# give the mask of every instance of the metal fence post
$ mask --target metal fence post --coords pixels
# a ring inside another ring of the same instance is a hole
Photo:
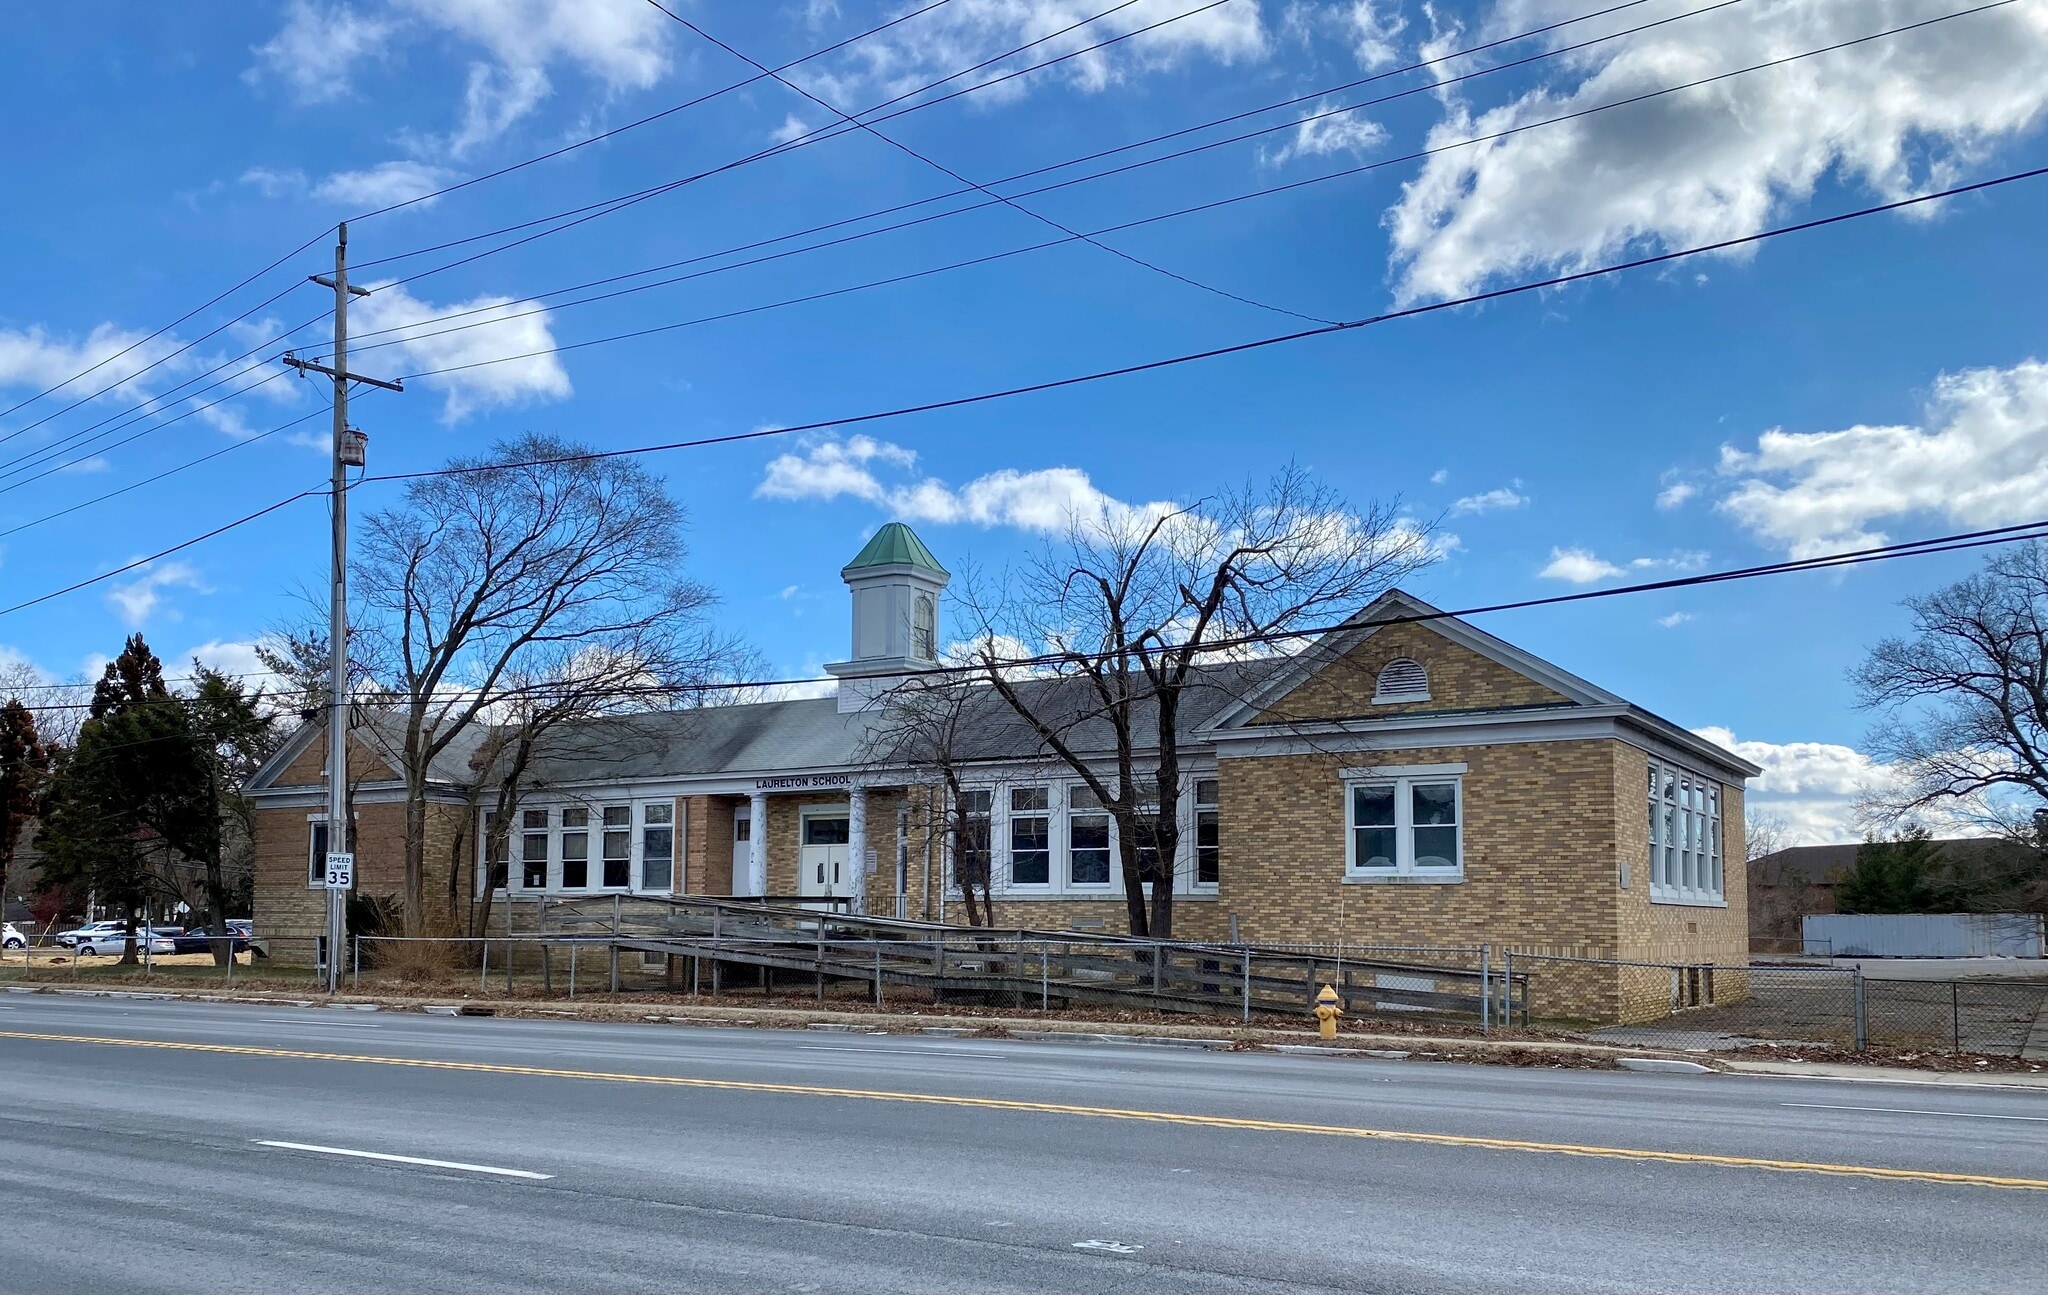
[[[1049,1011],[1049,943],[1041,939],[1041,1011]]]
[[[825,923],[821,916],[818,926],[815,960],[816,999],[821,1004],[824,1000]]]
[[[487,992],[489,943],[487,936],[482,940],[481,961],[481,967],[479,981],[480,992]]]
[[[875,1007],[880,1008],[884,1005],[881,946],[878,939],[873,946],[874,986]]]
[[[351,937],[352,955],[352,990],[359,990],[360,982],[360,968],[361,936]],[[230,967],[232,964],[234,955],[231,946],[230,951]]]
[[[1953,1052],[1961,1053],[1960,1012],[1959,994],[1960,982],[1951,979],[1951,1015],[1953,1046]]]
[[[1482,944],[1480,951],[1480,1026],[1482,1034],[1489,1033],[1491,1021],[1490,945]]]
[[[1512,1029],[1514,1025],[1514,993],[1513,952],[1511,947],[1505,951],[1505,962],[1503,982],[1504,996],[1503,1027]],[[1526,988],[1523,1003],[1524,1020],[1522,1024],[1527,1025],[1527,1000]]]
[[[568,993],[569,999],[574,1000],[576,989],[577,963],[581,943],[572,941],[571,946],[571,960]]]
[[[613,938],[609,953],[609,991],[615,995],[620,989],[620,970],[618,941],[621,937],[622,896],[614,893]]]
[[[1860,967],[1852,967],[1852,980],[1853,1024],[1855,1040],[1855,1050],[1862,1051],[1866,1049],[1868,1041],[1867,1032],[1867,1010],[1864,977]]]
[[[1152,950],[1152,994],[1156,1002],[1161,992],[1164,951],[1161,943],[1155,939]]]
[[[1245,948],[1241,951],[1242,957],[1242,1020],[1248,1024],[1250,1011],[1251,975],[1251,957],[1249,948]]]

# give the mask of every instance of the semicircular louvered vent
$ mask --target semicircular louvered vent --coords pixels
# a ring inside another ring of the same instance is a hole
[[[1397,658],[1383,667],[1378,676],[1373,703],[1378,704],[1401,702],[1426,701],[1430,699],[1427,671],[1419,662],[1408,658]]]

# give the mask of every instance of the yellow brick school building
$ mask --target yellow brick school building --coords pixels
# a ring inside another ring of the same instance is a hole
[[[1721,747],[1403,592],[1392,591],[1296,656],[1210,667],[1182,702],[1181,850],[1173,863],[1177,939],[1285,944],[1467,946],[1659,964],[1592,975],[1573,996],[1572,1014],[1611,1021],[1665,1015],[1684,966],[1747,963],[1742,788],[1760,770]],[[894,766],[878,755],[894,686],[934,662],[945,570],[907,527],[891,523],[841,572],[852,593],[852,655],[835,667],[839,695],[595,720],[537,765],[521,792],[501,857],[491,857],[473,741],[455,743],[435,766],[428,806],[426,890],[430,914],[484,896],[735,895],[846,903],[868,914],[960,923],[966,915],[930,769]],[[1072,771],[1015,724],[991,726],[960,758],[968,839],[984,850],[996,925],[1051,931],[1125,929],[1115,824]],[[319,863],[326,849],[323,728],[309,724],[257,776],[256,926],[310,959],[323,903]],[[403,887],[403,803],[393,722],[371,713],[350,733],[358,891],[395,896]],[[1739,991],[1740,977],[1723,972],[1723,998]]]

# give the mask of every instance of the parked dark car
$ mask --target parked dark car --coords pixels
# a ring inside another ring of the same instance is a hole
[[[211,942],[215,937],[202,927],[193,927],[173,937],[175,953],[181,954],[210,952],[212,948]],[[238,954],[250,950],[252,937],[251,924],[245,919],[229,919],[226,924],[229,932],[234,936],[233,952]]]

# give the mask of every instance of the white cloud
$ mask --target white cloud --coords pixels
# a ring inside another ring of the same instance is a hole
[[[1464,295],[1495,276],[1584,267],[1642,248],[1700,243],[1754,233],[1832,179],[1890,198],[1950,181],[2039,120],[2048,106],[2048,7],[2019,3],[1897,37],[1431,157],[1388,216],[1402,301]],[[1567,57],[1561,78],[1487,110],[1454,102],[1429,137],[1431,146],[1482,135],[1887,29],[1929,16],[1914,0],[1869,0],[1853,5],[1812,4],[1802,0],[1752,0],[1741,7]],[[1491,20],[1502,32],[1567,16],[1568,0],[1503,0]]]
[[[1398,12],[1386,11],[1373,0],[1353,0],[1343,10],[1343,20],[1349,31],[1353,53],[1362,67],[1368,72],[1377,71],[1395,62],[1400,54],[1394,40],[1406,27],[1406,21]]]
[[[1680,611],[1671,613],[1656,619],[1656,624],[1662,628],[1671,629],[1695,619],[1694,614]]]
[[[1447,481],[1450,475],[1448,469],[1438,469],[1429,476],[1429,482],[1434,485],[1442,485]]]
[[[1450,512],[1453,516],[1466,515],[1519,508],[1528,503],[1528,498],[1512,488],[1501,487],[1478,494],[1461,497],[1451,505]]]
[[[111,462],[105,457],[98,454],[87,458],[70,461],[57,470],[71,474],[97,474],[111,470]]]
[[[1662,571],[1689,573],[1704,569],[1709,558],[1707,552],[1691,550],[1676,551],[1666,557],[1638,557],[1630,559],[1625,566],[1601,558],[1586,547],[1553,547],[1550,562],[1538,572],[1539,577],[1560,580],[1574,584],[1588,584],[1629,574]]]
[[[421,36],[440,34],[482,49],[489,61],[473,65],[462,100],[460,124],[445,140],[422,136],[420,142],[458,157],[493,139],[528,114],[552,92],[549,70],[559,65],[574,68],[602,82],[611,93],[650,88],[669,71],[671,21],[644,0],[386,0],[382,5],[319,4],[293,0],[284,26],[273,39],[257,49],[250,80],[268,73],[290,86],[302,102],[322,102],[349,93],[349,74],[367,57]]]
[[[354,207],[381,207],[408,200],[441,188],[455,178],[455,173],[444,168],[410,160],[392,160],[369,168],[333,173],[313,187],[312,194],[317,198]]]
[[[399,355],[406,366],[421,371],[438,370],[517,354],[526,358],[421,379],[444,394],[443,422],[454,423],[482,410],[566,398],[573,393],[569,378],[554,350],[550,313],[535,303],[492,295],[461,303],[433,304],[414,297],[401,286],[383,285],[354,305],[351,318],[363,343],[356,353],[392,357],[381,361],[363,360],[362,370],[384,376]],[[442,315],[473,310],[482,312],[442,324],[423,322]],[[440,329],[480,323],[489,325],[432,335]],[[389,338],[366,336],[384,329],[400,330]]]
[[[1105,8],[1094,0],[954,0],[940,9],[856,44],[835,60],[801,69],[802,83],[828,101],[847,109],[901,94],[1092,17]],[[1097,93],[1138,74],[1175,67],[1197,57],[1227,66],[1264,59],[1271,48],[1258,0],[1242,0],[1190,14],[1182,0],[1140,0],[1105,22],[1091,23],[948,84],[949,91],[984,81],[1167,19],[1179,20],[1110,47],[1074,57],[1041,73],[1014,78],[974,98],[978,105],[1013,100],[1056,84]]]
[[[172,332],[153,337],[108,322],[98,325],[82,339],[66,338],[34,325],[24,330],[0,329],[0,388],[46,388],[69,382],[62,393],[67,401],[98,392],[106,402],[137,406],[144,413],[162,409],[152,390],[220,362],[220,358],[196,349],[179,352],[183,342]],[[188,406],[198,419],[239,438],[250,433],[235,405],[223,403],[207,408]],[[277,371],[259,368],[227,384],[231,391],[252,390]],[[273,382],[260,388],[264,396],[286,402],[300,398],[291,383]],[[219,398],[219,389],[202,399],[201,405]],[[76,470],[92,471],[88,460]],[[59,430],[53,426],[39,435],[46,436]]]
[[[1765,770],[1748,784],[1746,809],[1768,811],[1787,821],[1790,845],[1860,840],[1856,811],[1857,801],[1867,792],[1894,786],[1897,777],[1892,768],[1847,745],[1815,742],[1777,743],[1739,739],[1726,727],[1707,727],[1693,730],[1699,736],[1725,748]]]
[[[817,440],[799,453],[783,454],[772,460],[755,495],[766,498],[830,500],[849,496],[877,505],[903,520],[952,524],[965,522],[987,527],[1001,524],[1044,533],[1063,530],[1071,520],[1096,523],[1115,511],[1132,507],[1098,490],[1083,470],[1067,467],[1032,470],[1000,469],[955,488],[932,476],[897,484],[885,484],[872,468],[881,463],[908,470],[916,464],[914,452],[861,434],[845,440]],[[1166,504],[1147,504],[1140,508],[1165,508]]]
[[[240,183],[255,188],[264,198],[274,198],[297,195],[305,190],[308,181],[305,171],[295,168],[276,168],[257,166],[246,169],[240,177]]]
[[[1774,430],[1762,433],[1752,451],[1723,447],[1720,470],[1740,480],[1717,506],[1760,540],[1797,558],[1882,544],[1889,538],[1880,523],[1932,517],[1970,529],[2036,519],[2048,494],[2048,363],[2030,360],[2006,369],[1981,368],[1938,377],[1922,425],[1854,426],[1840,431],[1797,433]]]
[[[298,99],[305,103],[327,102],[350,93],[350,75],[358,62],[380,50],[393,33],[394,25],[387,17],[366,17],[349,3],[320,8],[306,0],[291,0],[285,24],[271,40],[253,50],[259,66],[289,85]],[[261,76],[254,67],[244,77],[253,81]]]
[[[1698,487],[1688,482],[1680,481],[1667,486],[1657,494],[1655,502],[1657,509],[1664,511],[1676,510],[1698,493]]]
[[[812,128],[794,113],[786,115],[782,125],[771,133],[771,139],[778,144],[791,142],[810,133]]]
[[[165,591],[176,588],[187,588],[203,593],[208,591],[195,567],[181,560],[146,567],[132,580],[112,585],[106,593],[106,602],[130,628],[139,628],[165,609]]]
[[[1551,561],[1538,572],[1540,578],[1556,579],[1575,584],[1589,584],[1625,574],[1621,568],[1598,557],[1591,551],[1581,547],[1555,548],[1551,549]]]
[[[1357,113],[1334,111],[1335,105],[1320,101],[1299,120],[1291,137],[1278,147],[1260,150],[1260,160],[1267,165],[1277,166],[1293,160],[1345,152],[1361,156],[1381,147],[1388,138],[1387,130],[1376,122]]]

